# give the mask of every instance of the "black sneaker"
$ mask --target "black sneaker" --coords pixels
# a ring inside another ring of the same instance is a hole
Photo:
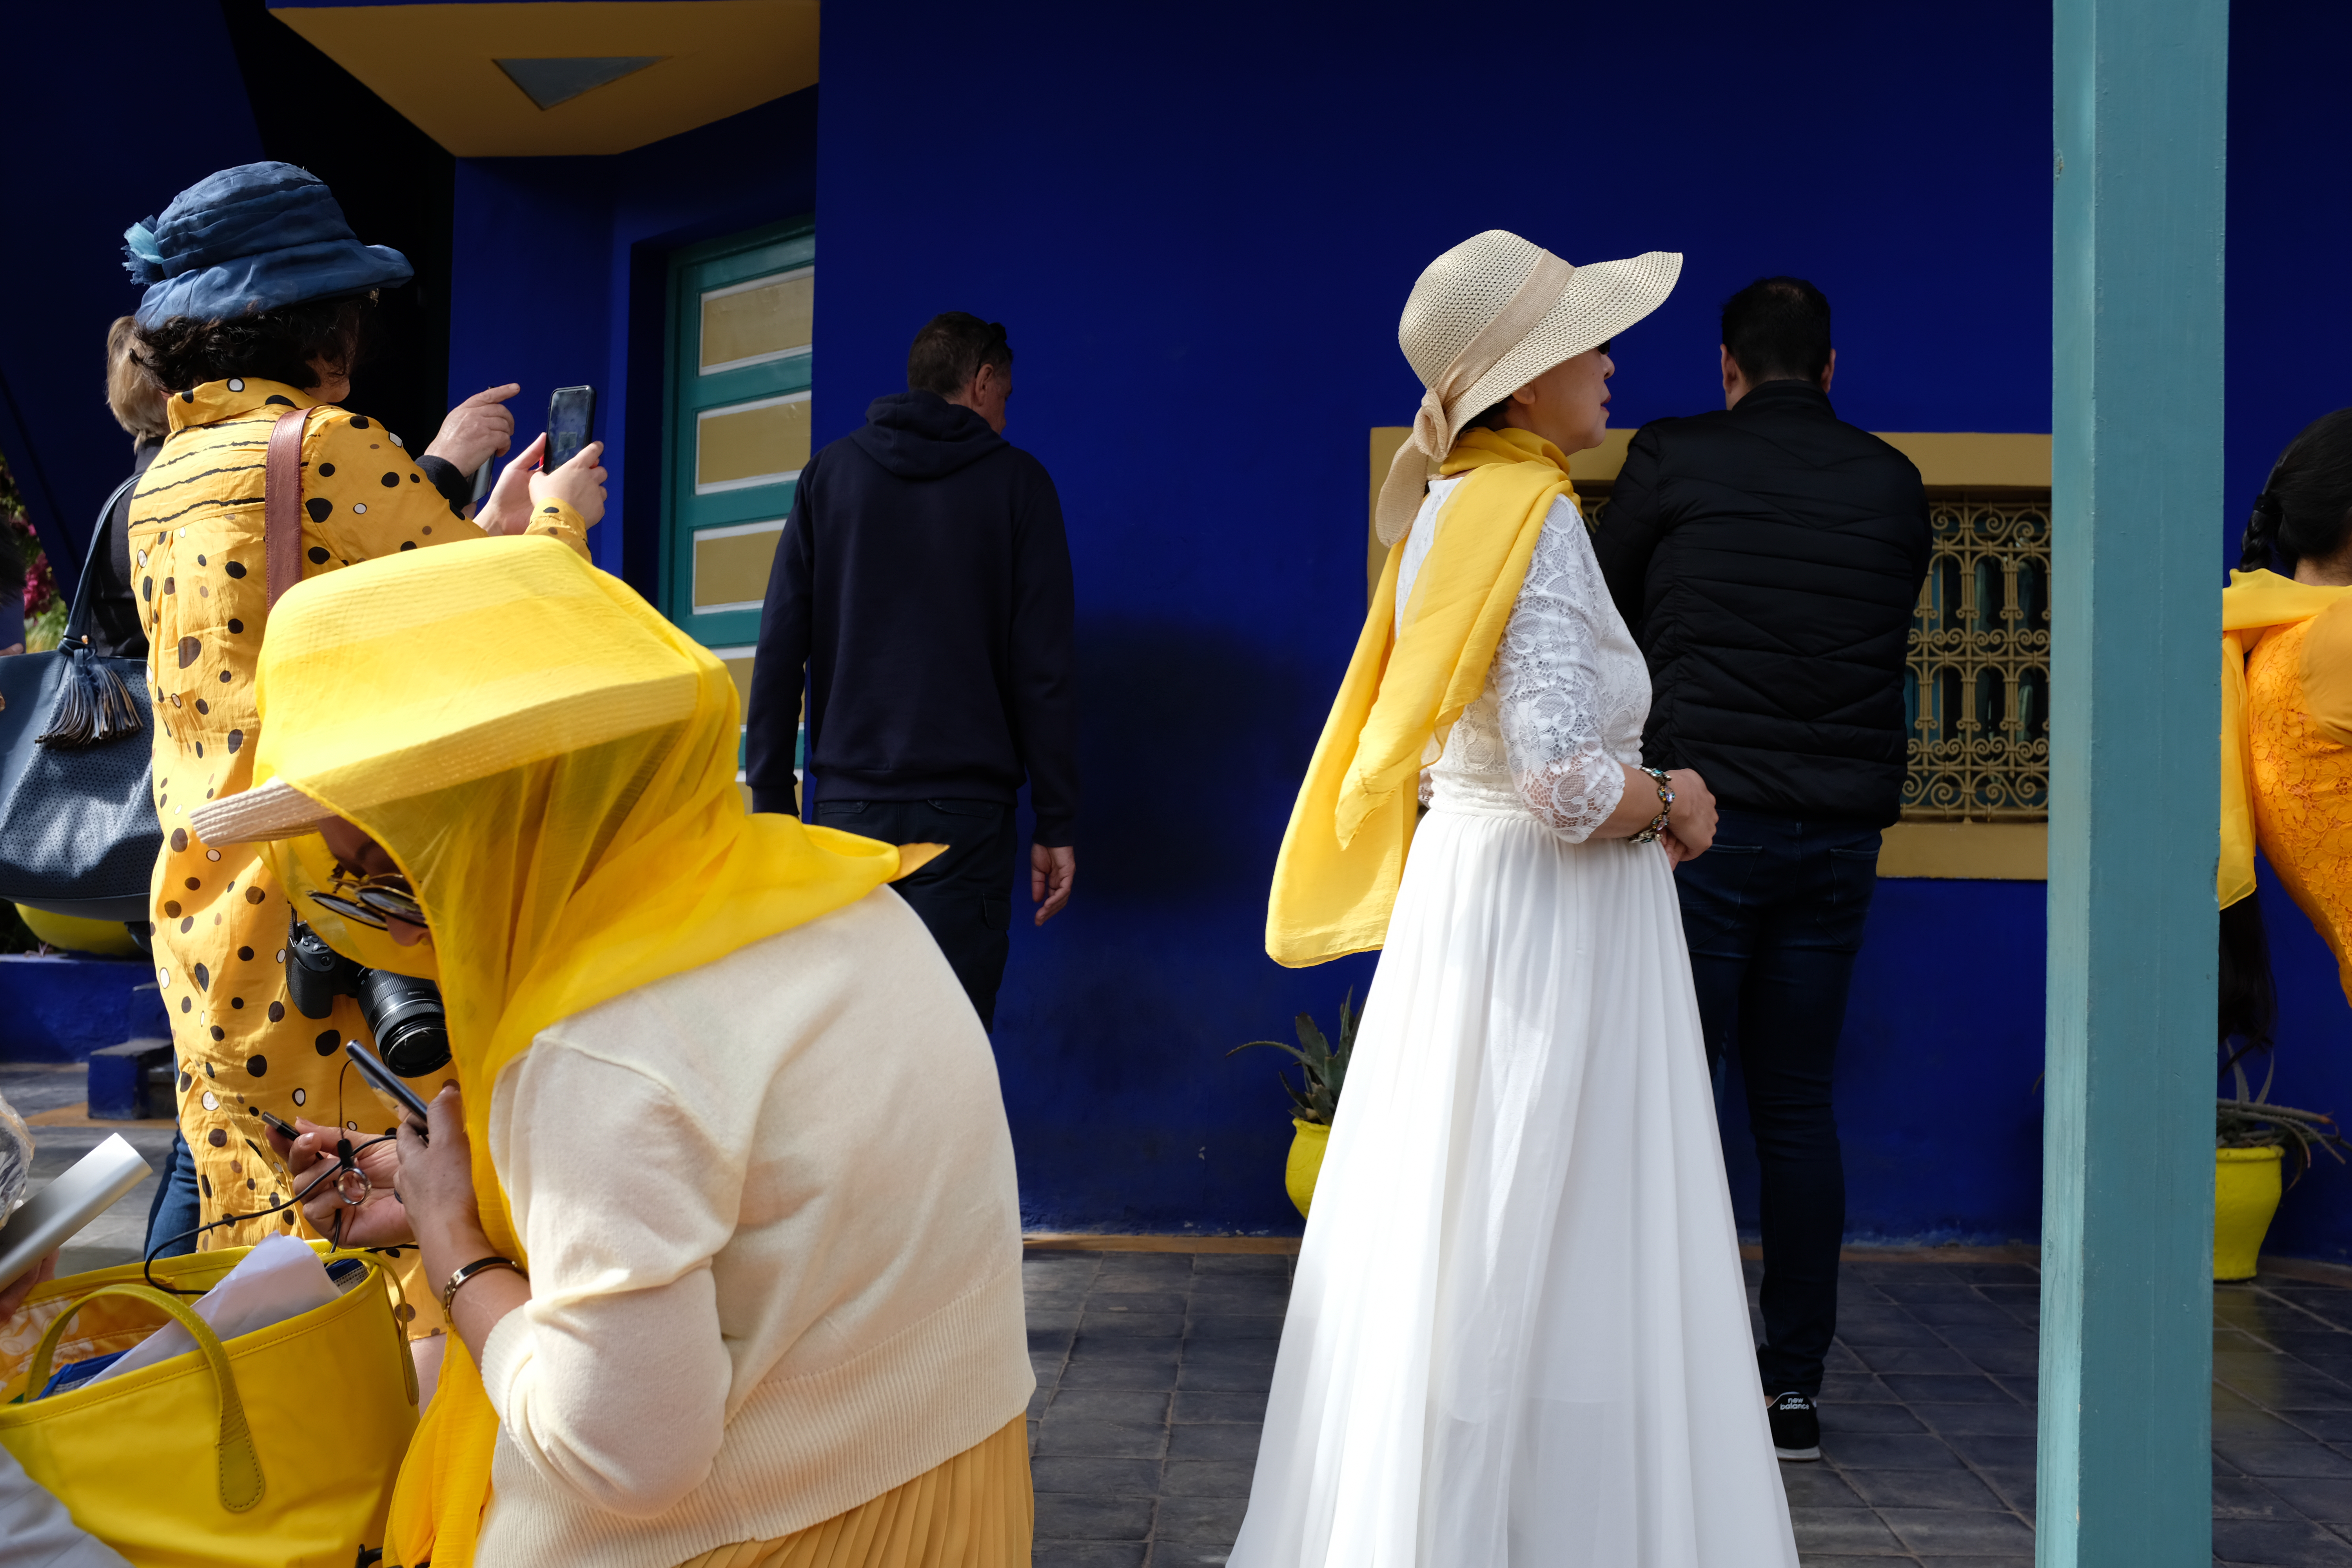
[[[1772,1399],[1768,1405],[1768,1415],[1777,1458],[1784,1461],[1817,1461],[1821,1458],[1819,1418],[1814,1400],[1801,1393],[1786,1392]]]

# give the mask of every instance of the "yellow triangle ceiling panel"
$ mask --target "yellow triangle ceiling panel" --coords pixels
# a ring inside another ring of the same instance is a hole
[[[625,151],[709,123],[816,84],[819,7],[816,0],[488,0],[484,3],[277,5],[271,11],[454,154],[467,157],[604,154]]]

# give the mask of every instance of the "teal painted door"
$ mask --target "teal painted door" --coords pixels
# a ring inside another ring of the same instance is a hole
[[[813,376],[814,223],[805,218],[704,244],[677,254],[671,267],[667,502],[665,515],[663,608],[672,620],[724,660],[747,701],[761,611],[774,552],[810,451]]]

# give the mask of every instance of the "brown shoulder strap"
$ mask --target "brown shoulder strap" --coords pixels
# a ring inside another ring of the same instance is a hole
[[[273,607],[285,592],[301,580],[303,496],[301,448],[308,411],[297,408],[287,410],[277,418],[268,444],[265,468],[265,566],[268,604]]]

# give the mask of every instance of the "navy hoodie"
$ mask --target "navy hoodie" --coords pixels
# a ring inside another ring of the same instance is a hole
[[[993,432],[978,414],[924,391],[877,398],[864,427],[820,449],[803,468],[771,573],[747,716],[747,775],[757,810],[790,812],[804,669],[809,739],[807,801],[966,799],[1012,804],[1027,778],[1040,845],[1073,844],[1078,800],[1071,650],[1074,589],[1058,495],[1042,464]]]

